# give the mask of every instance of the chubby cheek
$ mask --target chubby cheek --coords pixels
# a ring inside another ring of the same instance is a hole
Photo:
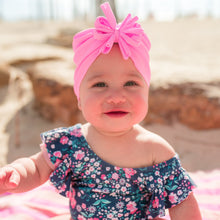
[[[98,106],[98,103],[95,101],[95,97],[90,96],[86,96],[88,97],[79,100],[78,102],[78,106],[82,113],[86,121],[90,122],[100,110]]]
[[[134,113],[135,111],[138,117],[139,115],[139,120],[142,121],[145,117],[148,112],[148,93],[147,95],[143,95],[137,96],[133,99],[135,100],[133,107],[134,109]]]

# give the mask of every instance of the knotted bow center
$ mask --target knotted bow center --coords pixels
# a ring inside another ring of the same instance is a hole
[[[115,31],[114,34],[114,42],[117,43],[118,43],[119,39],[120,31],[120,25],[116,25]]]

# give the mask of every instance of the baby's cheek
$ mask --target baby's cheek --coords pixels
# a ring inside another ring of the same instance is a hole
[[[135,103],[134,107],[138,115],[139,113],[140,117],[144,118],[146,115],[148,111],[148,100],[147,98],[142,96],[143,97],[136,98],[136,105]]]

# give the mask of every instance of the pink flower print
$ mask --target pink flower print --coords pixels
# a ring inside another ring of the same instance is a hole
[[[60,151],[56,151],[53,153],[55,157],[60,158],[62,157],[62,153]]]
[[[62,161],[63,160],[57,159],[54,165],[55,167],[59,167],[58,166]],[[61,156],[62,156],[62,155],[61,154]]]
[[[118,180],[119,176],[117,173],[113,173],[112,175],[112,179]]]
[[[132,175],[136,174],[136,171],[134,169],[130,168],[123,168],[124,171],[127,178],[131,178]]]
[[[63,145],[68,143],[69,139],[68,137],[64,136],[63,135],[60,139],[60,143],[63,144]]]
[[[74,189],[73,188],[71,192],[69,192],[68,196],[70,199],[71,207],[74,208],[75,208],[76,204],[76,202],[75,197],[76,193]]]
[[[80,129],[74,129],[76,130],[72,130],[70,133],[71,135],[77,137],[81,137],[82,135]]]
[[[117,171],[120,170],[120,167],[115,166],[115,170]]]
[[[132,201],[131,201],[126,205],[127,209],[128,210],[129,210],[131,214],[134,214],[138,209],[136,207],[136,203]]]
[[[84,216],[80,215],[79,214],[77,220],[86,220],[86,218]]]
[[[176,194],[172,193],[170,193],[169,197],[169,201],[173,204],[175,204],[176,203],[178,198],[177,198]]]
[[[106,175],[104,174],[102,174],[101,177],[102,180],[105,180],[106,179]]]
[[[174,175],[170,175],[169,179],[172,180],[174,179]]]
[[[95,186],[95,184],[90,184],[88,185],[90,188],[94,188]]]
[[[86,204],[84,203],[82,203],[82,208],[85,209],[86,209]]]
[[[76,159],[77,160],[82,160],[84,158],[85,154],[82,150],[78,150],[80,151],[76,151],[74,155],[74,156]]]
[[[62,192],[66,190],[66,185],[64,183],[60,189]]]
[[[119,219],[120,218],[124,215],[120,213],[118,215]]]
[[[113,218],[113,214],[108,214],[107,217],[108,218],[112,219]]]
[[[163,194],[164,197],[168,197],[166,196],[168,195],[166,191],[164,191]]]
[[[75,208],[76,204],[76,202],[75,198],[72,198],[70,199],[71,203],[71,207],[74,208]]]
[[[156,196],[155,199],[153,201],[153,208],[158,208],[159,206],[159,200]]]

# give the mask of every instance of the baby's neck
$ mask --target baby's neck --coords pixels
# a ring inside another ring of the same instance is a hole
[[[134,135],[135,131],[135,125],[130,128],[130,129],[119,131],[109,131],[101,130],[95,127],[89,123],[82,125],[82,132],[85,137],[87,136],[91,136],[96,137],[99,139],[103,139],[104,138],[107,142],[108,138],[110,140],[117,140],[119,138],[126,138]]]
[[[112,165],[120,167],[131,168],[136,168],[149,166],[153,164],[152,159],[152,154],[150,150],[149,152],[150,147],[142,137],[147,137],[145,129],[138,125],[134,125],[129,131],[121,133],[117,133],[117,135],[110,135],[99,131],[89,124],[87,124],[82,126],[82,132],[90,147],[93,151],[97,155],[103,160]]]

